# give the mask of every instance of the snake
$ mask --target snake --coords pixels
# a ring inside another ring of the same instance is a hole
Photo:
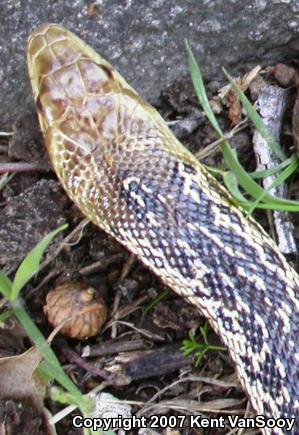
[[[115,239],[132,253],[166,285],[196,307],[209,322],[228,349],[241,384],[249,399],[256,415],[263,415],[268,420],[290,419],[293,425],[288,434],[299,434],[299,277],[267,233],[252,217],[245,216],[243,209],[235,205],[229,193],[175,137],[158,111],[145,101],[106,60],[77,36],[59,25],[46,23],[35,29],[29,37],[27,55],[29,74],[41,129],[52,166],[66,193],[90,221]],[[284,427],[265,427],[263,433],[286,434]]]

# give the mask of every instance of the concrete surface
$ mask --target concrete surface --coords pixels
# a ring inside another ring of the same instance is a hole
[[[222,77],[221,66],[225,66],[229,71],[241,73],[257,63],[267,64],[281,60],[286,57],[293,57],[299,50],[299,0],[188,0],[184,1],[166,0],[126,0],[122,1],[110,0],[99,0],[94,2],[83,0],[61,0],[53,1],[27,0],[1,0],[0,5],[0,130],[10,129],[17,115],[25,114],[33,110],[33,106],[27,73],[25,52],[27,39],[30,31],[42,22],[57,22],[77,33],[112,62],[141,95],[155,103],[162,89],[187,74],[186,52],[184,46],[184,37],[188,39],[202,65],[205,76],[210,79]]]

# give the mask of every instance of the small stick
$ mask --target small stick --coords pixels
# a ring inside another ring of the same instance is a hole
[[[0,174],[4,173],[17,172],[21,173],[22,172],[44,171],[50,170],[49,169],[48,165],[41,162],[35,162],[31,163],[23,162],[11,162],[9,163],[1,163],[0,166]]]
[[[101,343],[92,344],[84,347],[82,353],[82,357],[94,357],[105,356],[114,354],[118,354],[121,352],[129,352],[144,349],[146,348],[145,340],[141,339],[136,339],[134,340],[112,340]]]
[[[123,260],[124,255],[122,254],[124,253],[117,253],[119,254],[114,254],[110,256],[95,262],[87,266],[82,267],[78,272],[82,275],[88,275],[99,272],[102,272],[107,269],[108,266],[118,261]]]
[[[224,135],[223,138],[218,139],[215,141],[211,143],[204,148],[195,153],[195,156],[199,159],[197,160],[201,160],[215,153],[215,152],[220,150],[220,146],[219,145],[225,141],[233,138],[235,134],[236,134],[244,129],[248,127],[248,118],[246,118],[243,120],[238,124],[229,132]]]
[[[0,137],[9,137],[13,136],[14,133],[12,132],[8,132],[0,131]]]
[[[73,244],[78,243],[82,236],[83,231],[87,224],[89,224],[89,220],[86,218],[84,218],[71,233],[69,233],[52,253],[48,254],[47,258],[41,263],[39,270],[39,272],[42,270],[52,262],[54,258],[56,258],[59,253],[63,250],[65,246],[69,245],[71,243]],[[77,237],[79,238],[74,243],[73,240],[76,236]]]
[[[266,84],[261,88],[257,103],[260,108],[260,115],[268,129],[276,141],[279,142],[283,117],[288,94],[288,90],[280,88],[276,86]],[[277,237],[277,243],[281,252],[285,254],[297,253],[296,245],[293,234],[294,228],[288,213],[280,211],[274,211],[273,215],[275,228]],[[267,144],[266,140],[260,135],[258,131],[254,131],[253,144],[257,162],[257,171],[273,168],[280,163],[276,156]],[[284,198],[287,197],[287,186],[284,182],[282,185],[270,190],[270,193],[278,197]],[[263,181],[263,187],[267,190],[271,184],[275,181],[276,175],[266,177]]]

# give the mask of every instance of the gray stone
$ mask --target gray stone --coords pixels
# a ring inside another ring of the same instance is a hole
[[[0,267],[6,270],[15,268],[17,264],[21,261],[36,244],[52,230],[57,228],[64,223],[63,211],[66,203],[66,198],[61,189],[58,183],[52,180],[40,180],[20,194],[10,198],[6,202],[5,208],[1,210],[0,219]]]
[[[30,31],[42,22],[57,22],[74,31],[112,62],[141,95],[152,102],[156,102],[162,89],[188,74],[186,51],[184,45],[184,38],[188,39],[201,66],[206,77],[218,79],[222,77],[221,66],[225,66],[231,72],[243,72],[256,63],[269,64],[295,55],[299,47],[299,0],[188,0],[184,1],[166,0],[128,0],[124,1],[110,0],[99,0],[93,3],[81,0],[58,0],[54,2],[42,2],[38,0],[2,0],[0,11],[0,78],[1,82],[0,95],[0,129],[9,129],[17,114],[31,112],[33,106],[27,73],[25,52],[27,39]]]

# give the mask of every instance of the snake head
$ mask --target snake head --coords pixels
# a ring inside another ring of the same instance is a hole
[[[62,27],[55,24],[43,24],[32,32],[29,38],[27,52],[29,73],[34,96],[37,106],[42,130],[45,134],[48,127],[52,127],[56,124],[60,125],[74,106],[78,108],[84,105],[87,95],[104,95],[110,92],[117,81],[112,80],[113,76],[112,69],[109,63],[85,44],[76,36]]]
[[[160,180],[158,184],[164,185],[176,164],[177,157],[181,154],[188,163],[197,162],[173,136],[156,110],[140,98],[115,69],[102,57],[75,35],[57,24],[43,24],[30,35],[28,45],[28,68],[41,127],[52,166],[70,197],[92,221],[110,231],[118,215],[124,215],[124,210],[128,210],[128,202],[139,207],[144,202],[140,196],[142,189],[136,193],[132,186],[138,182],[147,192],[147,188],[142,180],[145,174],[155,174]],[[131,183],[132,177],[135,182]]]

